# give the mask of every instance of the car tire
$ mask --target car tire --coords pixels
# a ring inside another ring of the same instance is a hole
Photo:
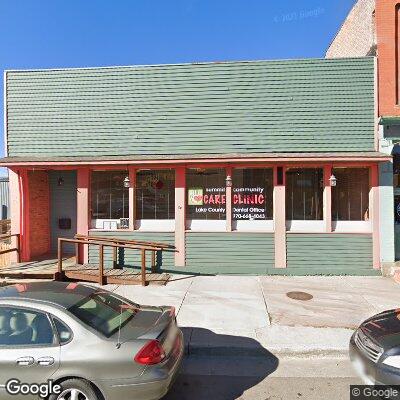
[[[56,400],[63,397],[69,400],[71,396],[70,391],[76,390],[85,396],[87,400],[101,400],[99,396],[96,393],[92,385],[88,382],[84,380],[80,379],[69,379],[59,383],[62,389],[60,394],[53,394],[49,396],[49,400]],[[79,400],[83,399],[84,397],[80,395]]]

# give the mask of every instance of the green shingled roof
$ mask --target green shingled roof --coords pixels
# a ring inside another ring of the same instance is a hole
[[[5,76],[8,150],[8,156],[83,156],[106,157],[132,155],[161,155],[231,154],[325,152],[357,152],[374,151],[374,58],[367,57],[346,59],[321,59],[237,62],[98,68],[21,71],[7,71]]]

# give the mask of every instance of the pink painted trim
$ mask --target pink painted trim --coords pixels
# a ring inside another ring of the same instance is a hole
[[[226,187],[226,231],[231,233],[232,229],[232,187]],[[233,170],[232,167],[227,167],[226,170],[226,176],[231,176],[232,179]]]
[[[379,79],[378,59],[379,58],[375,57],[374,62],[374,94],[375,92],[374,101],[375,125],[374,134],[374,143],[375,151],[379,151],[379,97],[379,83],[378,79]]]
[[[58,168],[62,166],[106,166],[117,169],[120,165],[151,165],[155,167],[157,164],[165,166],[165,164],[179,165],[191,163],[197,164],[194,167],[205,165],[225,163],[234,163],[241,165],[251,163],[270,163],[273,165],[284,163],[304,163],[315,162],[320,163],[345,162],[358,163],[369,162],[378,163],[392,160],[391,156],[370,157],[366,156],[349,157],[344,155],[340,157],[271,157],[227,158],[218,158],[198,159],[194,158],[182,159],[169,159],[161,160],[157,159],[149,160],[134,160],[130,161],[126,160],[90,161],[58,161],[36,162],[35,161],[19,162],[8,161],[6,162],[0,162],[0,166],[9,167],[25,166],[48,167],[54,166]]]
[[[175,266],[183,267],[186,263],[185,245],[186,203],[185,201],[186,197],[186,171],[185,167],[177,167],[175,174],[175,246],[177,251],[175,254]]]
[[[129,230],[132,231],[135,229],[136,213],[135,195],[136,185],[136,169],[132,167],[129,167],[129,177],[130,183],[128,199],[129,203]]]
[[[380,256],[380,222],[379,213],[379,175],[378,166],[373,166],[370,170],[370,184],[371,188],[370,191],[370,216],[372,223],[372,229],[373,251],[373,265],[374,269],[380,269],[381,265]]]
[[[90,196],[90,173],[89,168],[79,168],[77,171],[77,234],[87,235],[89,230],[90,218],[90,210],[89,206]],[[79,263],[88,263],[89,259],[88,250],[88,246],[84,245],[80,246],[79,257]]]
[[[332,233],[332,189],[329,178],[332,174],[332,167],[333,166],[329,165],[324,167],[324,188],[323,197],[324,213],[325,229],[327,233]]]
[[[20,234],[22,226],[21,211],[22,207],[21,203],[20,188],[20,180],[19,176],[18,171],[13,170],[9,170],[9,191],[11,210],[10,208],[11,230],[11,234]],[[10,255],[10,262],[17,262],[17,253],[13,252]],[[13,248],[17,243],[16,237],[12,237],[12,241]]]
[[[25,169],[21,171],[19,176],[20,180],[20,190],[22,202],[21,213],[22,224],[21,235],[21,261],[30,261],[31,254],[30,249],[30,211],[29,192],[28,171]]]
[[[277,176],[277,166],[274,169],[274,174],[273,211],[274,215],[275,235],[274,239],[275,251],[275,268],[287,268],[286,236],[286,211],[285,206],[286,186],[286,171],[283,166],[283,185],[278,185]]]

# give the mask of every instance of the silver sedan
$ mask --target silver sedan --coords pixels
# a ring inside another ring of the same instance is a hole
[[[103,289],[76,283],[44,282],[9,286],[0,289],[0,399],[30,399],[45,398],[52,400],[148,400],[161,398],[167,393],[178,373],[183,356],[183,336],[176,323],[174,308],[166,306],[154,307],[139,305]]]

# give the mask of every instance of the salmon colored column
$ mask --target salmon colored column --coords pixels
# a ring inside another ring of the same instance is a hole
[[[226,231],[231,233],[232,229],[232,185],[226,187]],[[227,167],[226,170],[226,177],[230,176],[232,180],[232,174],[233,170],[232,167]]]
[[[323,214],[325,225],[325,232],[330,233],[332,232],[332,189],[331,185],[330,178],[332,174],[332,166],[330,165],[324,167],[324,181],[323,204],[323,210],[324,210]]]
[[[83,235],[88,235],[89,229],[89,191],[90,171],[88,167],[84,167],[77,170],[77,233]],[[84,245],[85,246],[80,246],[79,257],[78,263],[88,263],[88,246]]]
[[[129,179],[130,183],[129,190],[129,228],[132,232],[135,228],[135,223],[136,217],[135,212],[136,214],[135,202],[136,196],[135,198],[136,182],[136,169],[132,167],[129,167]]]
[[[11,234],[22,234],[23,225],[22,216],[22,199],[20,191],[20,179],[18,171],[9,169],[9,184],[10,206],[11,230]],[[18,258],[16,252],[12,252],[10,255],[10,262],[17,262]],[[17,238],[13,237],[12,247],[16,247],[17,243]]]
[[[185,203],[186,181],[186,171],[185,167],[177,167],[175,174],[175,245],[176,249],[175,258],[175,265],[179,267],[185,266],[185,209],[186,211]]]
[[[373,267],[376,269],[380,269],[381,265],[380,258],[380,235],[379,212],[379,176],[378,165],[373,165],[370,169],[370,192],[369,196],[370,210],[370,217],[372,224],[373,255]]]
[[[25,168],[19,172],[19,178],[20,196],[22,200],[21,209],[21,219],[22,223],[21,228],[20,244],[21,248],[21,261],[31,261],[30,242],[30,210],[28,173],[28,172]]]
[[[274,167],[274,181],[273,204],[274,223],[275,239],[275,268],[287,268],[286,240],[286,229],[285,190],[286,190],[285,185],[285,168],[283,167],[282,181],[278,183],[278,167]]]

